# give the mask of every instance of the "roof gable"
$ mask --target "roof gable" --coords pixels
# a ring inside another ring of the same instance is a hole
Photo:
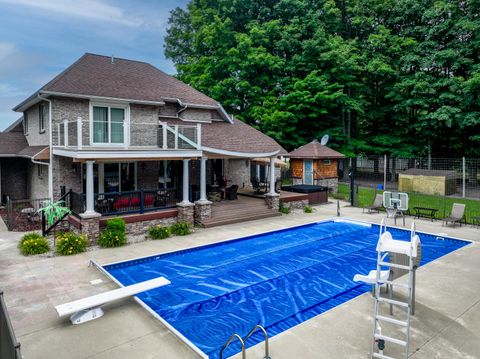
[[[286,155],[291,158],[325,159],[332,158],[330,159],[340,158],[344,158],[344,155],[326,146],[322,145],[316,140],[302,146]]]

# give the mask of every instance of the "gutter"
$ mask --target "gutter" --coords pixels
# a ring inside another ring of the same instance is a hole
[[[213,109],[218,110],[222,118],[232,124],[233,124],[233,117],[228,114],[220,103],[217,103],[217,105],[205,105],[190,103],[185,103],[183,102],[178,98],[162,97],[163,100],[172,102],[176,102],[181,106],[185,107],[184,109],[180,110],[177,114],[177,115],[181,112],[182,112],[188,107],[192,108],[209,109]]]
[[[52,138],[52,134],[53,130],[52,125],[52,104],[51,100],[48,99],[43,97],[39,94],[36,96],[41,100],[43,100],[49,103],[49,130],[48,128],[49,134],[49,152],[48,177],[48,194],[49,198],[53,201],[53,157]],[[32,162],[34,161],[32,157]]]

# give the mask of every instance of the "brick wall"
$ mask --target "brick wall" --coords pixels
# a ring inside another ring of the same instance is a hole
[[[75,192],[83,192],[81,177],[81,165],[78,163],[74,163],[71,158],[64,157],[58,156],[53,156],[53,195],[55,199],[59,198],[61,195],[61,186],[65,186],[67,191],[71,189]]]
[[[41,198],[48,198],[48,166],[44,165],[35,164],[30,161],[28,164],[27,175],[27,196],[34,199]]]
[[[28,117],[28,133],[26,136],[27,141],[30,146],[41,145],[49,145],[49,137],[48,133],[49,123],[49,105],[47,101],[42,101],[44,118],[45,131],[40,132],[39,121],[39,113],[40,103],[33,106],[26,110],[24,114]]]
[[[132,104],[130,107],[130,119],[131,123],[130,128],[130,142],[131,146],[143,146],[148,145],[152,146],[157,145],[158,140],[157,138],[159,129],[158,122],[158,106],[153,106]]]
[[[1,194],[8,196],[12,199],[24,199],[28,198],[27,189],[27,179],[28,159],[20,158],[4,158],[0,159],[1,171]]]
[[[52,125],[53,129],[52,136],[54,144],[58,143],[57,124],[66,120],[70,122],[75,121],[81,116],[83,123],[82,121],[83,144],[89,144],[89,126],[88,122],[89,118],[89,100],[83,99],[78,99],[59,97],[52,98]],[[72,141],[76,136],[76,122],[74,123],[69,123],[69,126],[75,126],[69,133],[74,133],[73,137],[69,138],[69,142],[76,143]]]

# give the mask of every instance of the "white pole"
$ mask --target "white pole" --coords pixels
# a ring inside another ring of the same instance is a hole
[[[174,149],[178,149],[178,139],[179,127],[178,125],[174,125]]]
[[[82,119],[83,118],[79,117],[77,119],[77,143],[78,149],[82,149],[83,144],[82,131]]]
[[[275,156],[271,156],[273,157],[270,157],[270,187],[269,194],[274,195],[272,194],[276,194],[275,189]]]
[[[201,135],[202,137],[201,128],[201,124],[197,124],[197,149],[200,150],[201,148]]]
[[[91,161],[86,161],[86,209],[85,214],[89,215],[94,214],[95,214],[94,207],[94,178],[93,167],[94,161],[89,160]]]
[[[207,201],[206,188],[206,165],[207,157],[202,157],[200,160],[200,201]]]
[[[182,204],[190,204],[189,197],[189,159],[183,159],[183,197]]]
[[[167,139],[167,126],[164,122],[164,124],[162,124],[162,131],[163,143],[162,147],[163,149],[167,149],[168,148]]]
[[[103,193],[105,192],[104,187],[104,163],[99,163],[98,166],[98,193]]]
[[[66,120],[64,120],[64,146],[67,147],[68,147],[68,121]]]
[[[462,159],[463,174],[462,183],[462,197],[465,198],[466,196],[466,160],[464,156]]]
[[[384,158],[384,180],[383,189],[386,190],[387,176],[387,156],[385,153]]]

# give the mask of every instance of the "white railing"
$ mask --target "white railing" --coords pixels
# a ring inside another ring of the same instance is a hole
[[[133,148],[150,148],[154,147],[166,150],[189,150],[201,148],[201,124],[191,125],[169,125],[165,123],[156,122],[146,123],[133,122],[129,123],[107,123],[99,121],[95,122],[86,121],[79,118],[75,121],[71,121],[65,120],[57,124],[53,139],[54,146],[72,149],[81,149],[85,147],[122,147],[126,149]]]

